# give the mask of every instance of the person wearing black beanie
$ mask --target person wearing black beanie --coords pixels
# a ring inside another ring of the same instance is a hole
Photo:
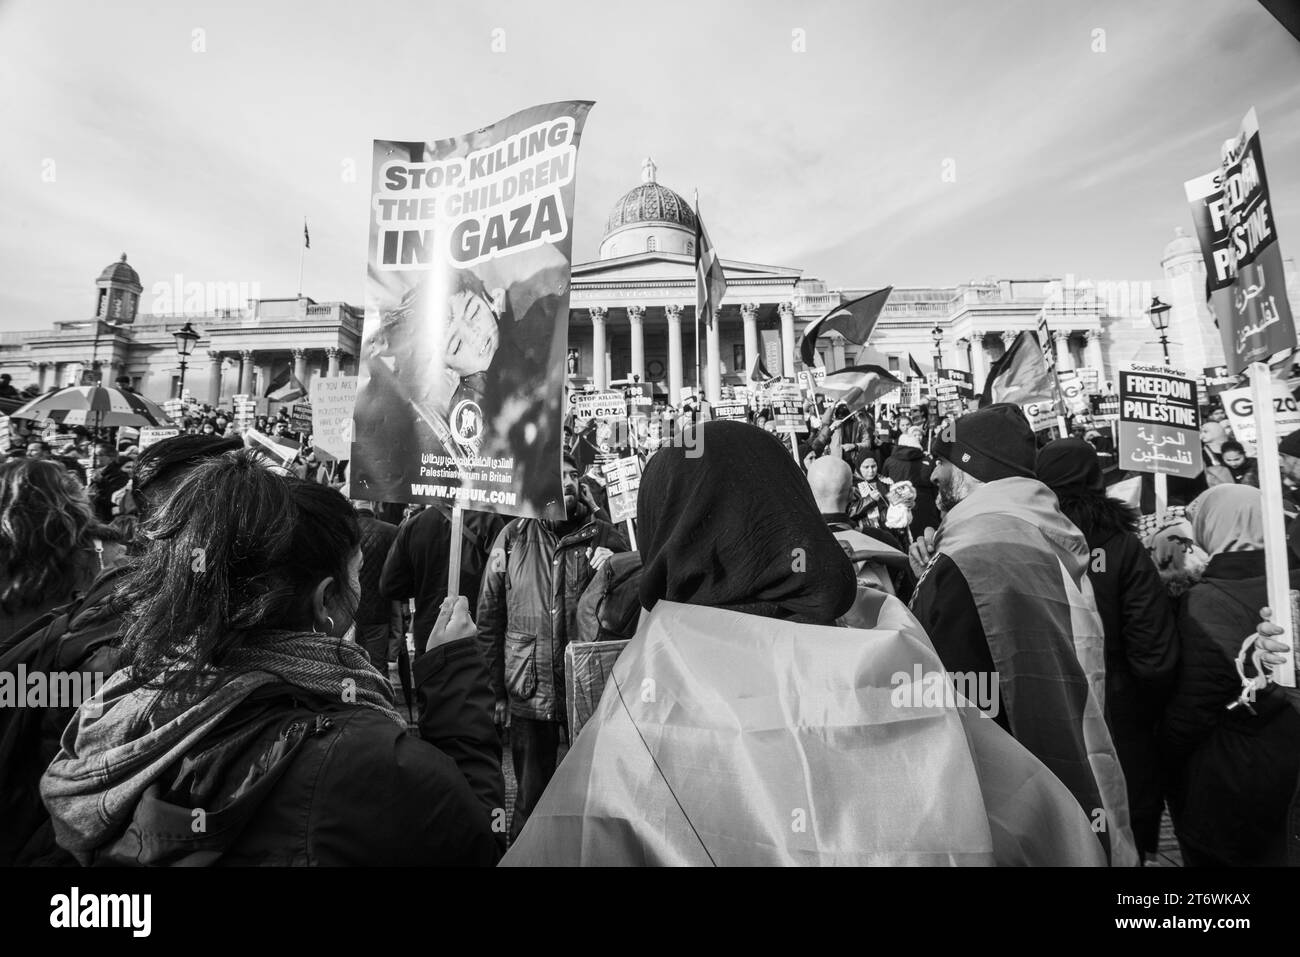
[[[976,704],[1054,772],[1091,818],[1107,823],[1098,836],[1114,865],[1133,865],[1139,860],[1129,822],[1128,801],[1114,745],[1101,710],[1105,684],[1103,627],[1088,577],[1089,549],[1083,534],[1061,512],[1055,494],[1035,477],[1037,450],[1033,429],[1018,405],[998,403],[966,415],[939,432],[932,446],[936,462],[933,477],[943,515],[938,531],[929,530],[913,544],[910,555],[918,580],[910,605],[949,673],[991,675],[999,696]]]
[[[1090,444],[1080,439],[1063,439],[1048,443],[1037,455],[1037,477],[1056,493],[1062,512],[1083,533],[1090,551],[1088,571],[1104,631],[1106,678],[1105,714],[1125,777],[1135,840],[1142,855],[1156,853],[1165,798],[1156,730],[1170,694],[1179,661],[1175,616],[1155,565],[1136,533],[1139,513],[1134,508],[1106,495],[1100,460]]]

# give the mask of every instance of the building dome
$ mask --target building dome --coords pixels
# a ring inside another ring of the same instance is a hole
[[[98,282],[112,282],[130,286],[140,287],[139,277],[135,269],[127,263],[127,253],[122,253],[119,261],[114,262],[105,267],[98,278]]]
[[[1164,249],[1161,262],[1165,262],[1173,258],[1190,254],[1199,258],[1201,254],[1200,246],[1195,238],[1186,236],[1182,227],[1176,227],[1175,232],[1175,237]]]
[[[655,163],[648,157],[642,165],[642,183],[629,191],[615,203],[609,216],[600,249],[601,259],[643,252],[664,252],[687,254],[693,253],[696,217],[690,205],[681,195],[657,182]]]

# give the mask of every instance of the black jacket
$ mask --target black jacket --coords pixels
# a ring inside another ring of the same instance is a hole
[[[385,599],[401,601],[414,597],[415,601],[413,632],[417,653],[422,653],[436,620],[440,606],[447,593],[448,567],[450,552],[450,518],[436,507],[430,507],[402,524],[397,531],[380,578],[380,591]],[[491,544],[506,519],[488,512],[466,511],[464,515],[464,536],[461,557],[460,594],[468,596],[472,607],[479,591]]]
[[[359,512],[360,544],[363,559],[360,574],[360,600],[355,617],[358,626],[389,623],[392,616],[392,599],[386,598],[382,593],[380,582],[389,552],[398,532],[397,527],[374,517],[372,513]]]
[[[1230,866],[1285,864],[1287,842],[1287,814],[1300,769],[1300,714],[1293,708],[1283,690],[1272,684],[1258,692],[1253,714],[1244,707],[1226,710],[1242,691],[1234,661],[1244,640],[1256,630],[1259,609],[1268,604],[1263,551],[1216,554],[1210,561],[1200,582],[1183,595],[1178,609],[1178,627],[1182,642],[1181,663],[1175,692],[1165,715],[1162,738],[1170,776],[1170,806],[1178,839],[1207,860]],[[1300,587],[1300,572],[1291,573],[1291,588]]]
[[[485,667],[473,639],[461,639],[427,653],[414,665],[420,708],[419,737],[375,711],[308,694],[283,683],[260,688],[204,734],[144,792],[124,829],[94,850],[95,864],[120,865],[253,866],[378,865],[441,866],[494,865],[504,850],[504,785]],[[194,829],[195,809],[203,809],[204,828]]]
[[[1135,842],[1142,853],[1154,853],[1157,848],[1164,798],[1156,731],[1172,688],[1178,662],[1178,646],[1173,605],[1146,548],[1136,536],[1136,513],[1102,493],[1079,496],[1061,495],[1062,512],[1084,533],[1090,551],[1089,576],[1103,626],[1106,675],[1105,716],[1126,781]]]
[[[896,448],[880,469],[880,477],[890,482],[909,481],[916,487],[916,501],[913,507],[912,520],[909,529],[913,538],[921,536],[927,527],[938,529],[940,522],[940,516],[936,500],[936,489],[932,482],[933,462],[927,459],[920,449],[905,446]]]

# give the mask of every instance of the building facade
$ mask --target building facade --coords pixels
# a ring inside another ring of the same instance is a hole
[[[656,165],[647,158],[638,184],[613,205],[595,261],[573,265],[569,317],[569,375],[573,384],[603,386],[639,378],[673,404],[708,380],[710,362],[719,369],[714,384],[742,384],[757,357],[773,375],[800,372],[797,344],[805,326],[835,306],[886,284],[835,289],[795,267],[722,259],[728,285],[712,334],[695,320],[695,213],[685,198],[658,182]],[[869,361],[905,377],[913,361],[927,372],[936,365],[969,371],[980,389],[989,368],[1021,330],[1034,329],[1044,309],[1060,368],[1096,367],[1108,382],[1125,362],[1163,362],[1162,348],[1145,311],[1155,295],[1172,305],[1168,335],[1171,365],[1194,373],[1222,362],[1222,346],[1204,300],[1204,266],[1196,240],[1179,231],[1163,251],[1159,279],[1079,280],[1072,276],[974,281],[934,287],[895,287],[868,347],[856,346],[833,333],[818,343],[819,360],[829,371]],[[18,387],[33,383],[43,390],[77,383],[83,372],[98,366],[106,384],[124,375],[144,395],[160,401],[178,394],[181,372],[174,334],[188,322],[201,335],[185,370],[184,388],[201,401],[227,406],[233,394],[265,395],[294,375],[306,386],[313,377],[356,373],[364,310],[342,302],[319,303],[309,298],[252,300],[205,313],[138,314],[143,284],[124,254],[97,278],[91,317],[57,322],[51,330],[0,333],[0,367]],[[1288,261],[1288,294],[1295,312],[1300,295],[1293,262]]]

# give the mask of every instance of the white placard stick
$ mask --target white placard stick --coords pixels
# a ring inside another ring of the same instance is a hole
[[[1295,646],[1291,608],[1285,523],[1282,505],[1282,494],[1277,432],[1270,374],[1267,363],[1255,362],[1249,368],[1257,429],[1258,472],[1261,492],[1268,598],[1273,623],[1285,631],[1275,639],[1291,645],[1291,653],[1284,664],[1277,666],[1271,674],[1277,684],[1287,687],[1296,687],[1294,656]]]

